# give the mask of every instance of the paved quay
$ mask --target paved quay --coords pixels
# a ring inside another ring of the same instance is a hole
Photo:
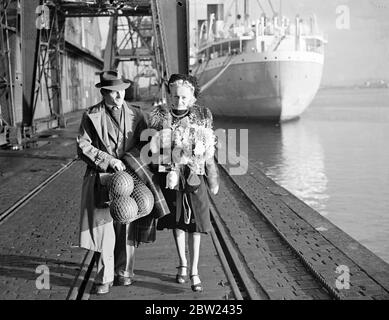
[[[83,299],[98,300],[215,300],[213,301],[234,299],[231,289],[216,251],[213,244],[211,235],[204,235],[202,238],[199,265],[199,272],[203,286],[204,291],[200,293],[193,292],[190,287],[190,281],[184,284],[176,284],[175,278],[178,262],[174,241],[171,231],[166,230],[157,232],[157,239],[155,243],[151,244],[143,244],[136,250],[135,267],[135,281],[132,285],[127,287],[119,286],[112,287],[109,294],[100,296],[85,294]]]
[[[60,300],[66,298],[86,252],[77,247],[77,235],[79,216],[78,211],[84,165],[78,160],[21,206],[11,215],[3,220],[0,225],[0,300],[13,299],[33,300],[38,299],[46,300],[51,299]],[[12,152],[5,150],[0,151],[1,175],[0,191],[1,195],[0,210],[2,214],[19,200],[27,195],[54,173],[69,164],[75,157],[75,142],[74,138],[78,129],[78,114],[74,114],[72,121],[66,129],[52,129],[38,135],[34,140],[37,147]]]
[[[77,237],[79,217],[78,211],[81,188],[81,178],[85,167],[81,162],[77,162],[69,169],[55,179],[24,206],[4,222],[0,226],[0,299],[25,299],[62,300],[66,298],[78,272],[86,251],[77,248]]]
[[[0,205],[0,213],[3,212],[45,180],[76,157],[75,150],[75,139],[78,129],[79,117],[81,114],[79,112],[69,115],[67,129],[51,129],[40,133],[30,141],[25,149],[19,151],[15,151],[0,149],[0,192],[1,196]]]

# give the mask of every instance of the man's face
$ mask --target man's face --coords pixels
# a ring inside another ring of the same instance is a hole
[[[103,94],[103,97],[106,104],[109,105],[117,106],[119,107],[123,105],[125,94],[125,90],[116,91],[106,90],[105,90]]]
[[[180,110],[184,110],[186,109],[193,104],[195,100],[194,96],[193,91],[190,87],[186,86],[176,86],[172,88],[171,89],[171,99],[173,106],[174,109]]]

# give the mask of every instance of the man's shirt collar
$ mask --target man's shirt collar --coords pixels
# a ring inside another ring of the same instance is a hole
[[[105,106],[110,110],[114,109],[112,110],[121,109],[122,106],[112,105],[108,105],[108,104],[104,102]]]

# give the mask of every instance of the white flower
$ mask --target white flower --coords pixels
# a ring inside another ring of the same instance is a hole
[[[206,149],[203,143],[201,142],[197,142],[195,145],[194,151],[194,155],[197,156],[203,156],[206,150]]]
[[[214,156],[216,139],[212,128],[205,127],[206,123],[199,122],[195,119],[190,118],[185,122],[182,121],[176,124],[172,128],[172,134],[173,150],[172,159],[173,163],[184,165],[187,165],[195,171],[200,173],[204,171],[204,167],[205,161],[213,157]]]
[[[190,163],[190,157],[188,157],[185,153],[181,155],[180,164],[184,165],[188,165],[186,164]]]
[[[168,128],[160,131],[161,144],[162,148],[170,148],[172,139],[172,130]]]
[[[166,179],[166,187],[170,189],[174,189],[177,185],[178,187],[179,177],[179,176],[177,172],[175,171],[171,171],[167,174]]]

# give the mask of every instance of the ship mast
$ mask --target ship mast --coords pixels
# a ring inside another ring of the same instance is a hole
[[[264,8],[260,2],[260,0],[256,0],[256,1],[258,5],[258,6],[262,12],[262,13],[266,15],[266,12]]]
[[[268,0],[268,2],[273,14],[273,17],[276,13],[276,11],[275,11],[273,6],[271,0]]]
[[[239,8],[238,7],[238,2],[239,1],[235,0],[235,25],[237,25],[237,17]]]
[[[279,5],[279,11],[280,19],[282,19],[282,0],[280,0]]]
[[[247,21],[249,14],[249,0],[244,0],[244,20],[246,24],[247,22]]]

